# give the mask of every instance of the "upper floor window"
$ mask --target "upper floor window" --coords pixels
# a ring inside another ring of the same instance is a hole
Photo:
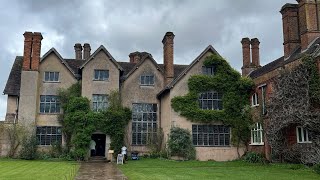
[[[202,69],[202,73],[206,75],[214,75],[216,70],[215,67],[216,66],[203,66]]]
[[[58,82],[59,80],[59,72],[44,72],[44,81],[47,82]]]
[[[52,145],[55,143],[61,144],[62,140],[62,134],[61,127],[49,126],[41,126],[36,128],[36,132],[37,144],[40,145]]]
[[[300,126],[298,126],[296,127],[297,141],[299,143],[311,143],[310,137],[308,129],[306,129]]]
[[[140,78],[140,85],[154,85],[154,75],[141,75]]]
[[[267,87],[265,83],[264,85],[260,86],[261,90],[262,99],[261,97],[262,105],[262,115],[265,115],[267,113],[266,102],[266,87]]]
[[[192,125],[192,135],[193,145],[198,146],[229,146],[230,144],[230,127],[222,125]]]
[[[109,70],[94,70],[94,80],[102,81],[107,80],[108,80],[109,76]]]
[[[263,137],[263,129],[261,123],[256,123],[252,129],[251,130],[251,145],[262,145],[264,144]]]
[[[199,104],[201,109],[217,110],[221,110],[223,109],[223,105],[222,100],[223,95],[224,94],[213,91],[211,92],[209,92],[201,93],[199,97]]]
[[[108,106],[108,96],[105,94],[93,94],[92,103],[93,101],[93,107],[92,105],[93,111],[95,111],[106,110]]]
[[[251,102],[252,106],[258,106],[259,105],[258,100],[258,95],[259,94],[255,93],[251,96]]]
[[[60,113],[60,102],[58,98],[58,96],[54,95],[41,95],[40,98],[40,113]]]

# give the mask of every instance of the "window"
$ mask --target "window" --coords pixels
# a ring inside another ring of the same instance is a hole
[[[93,101],[93,107],[92,105],[93,111],[97,111],[106,110],[108,106],[108,96],[104,94],[93,94],[92,103]]]
[[[107,70],[94,70],[94,80],[102,81],[107,80],[108,80],[109,76],[109,71]]]
[[[201,109],[217,110],[221,110],[223,109],[223,105],[222,100],[223,94],[221,93],[216,92],[212,91],[213,92],[209,92],[201,93],[199,97],[199,104]]]
[[[258,95],[259,94],[255,93],[251,96],[251,100],[252,106],[258,106],[259,105],[258,100]]]
[[[264,116],[267,112],[266,107],[266,85],[264,85],[259,88],[261,88],[262,100],[262,113]]]
[[[229,146],[230,144],[230,127],[222,125],[192,125],[192,133],[193,145],[198,146]]]
[[[215,67],[216,66],[203,66],[202,69],[202,73],[205,75],[214,75],[216,70]]]
[[[44,81],[47,82],[58,82],[59,80],[59,72],[45,72],[44,75]]]
[[[61,144],[62,140],[62,138],[61,127],[49,126],[43,126],[41,127],[37,127],[36,130],[37,144],[40,145],[51,145],[55,143],[57,143]]]
[[[154,75],[141,75],[140,78],[140,84],[143,85],[154,85]]]
[[[309,135],[308,129],[306,129],[300,126],[299,125],[296,129],[297,138],[297,142],[300,143],[311,143],[310,139],[311,139]]]
[[[40,98],[40,113],[60,113],[60,102],[58,98],[58,96],[54,95],[41,95]]]
[[[157,104],[145,104],[139,103],[141,104],[133,104],[132,111],[132,144],[135,145],[146,145],[148,139],[152,139],[156,135],[157,129]]]
[[[256,123],[252,129],[251,130],[251,145],[264,145],[263,136],[263,129],[261,123]]]

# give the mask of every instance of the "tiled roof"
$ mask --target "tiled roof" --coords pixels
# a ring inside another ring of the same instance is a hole
[[[80,67],[85,61],[86,60],[72,59],[64,59],[76,74],[77,74]]]
[[[3,92],[4,94],[13,95],[18,95],[20,94],[21,76],[22,64],[23,60],[23,56],[16,56],[16,58],[14,62],[9,76],[4,90]]]
[[[135,63],[125,62],[118,62],[118,63],[123,69],[123,74],[122,75],[124,76],[128,74],[134,67],[136,64]]]

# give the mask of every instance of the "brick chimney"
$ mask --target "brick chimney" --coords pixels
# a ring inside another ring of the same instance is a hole
[[[283,41],[284,49],[284,57],[286,58],[290,56],[293,52],[300,44],[300,40],[299,23],[299,9],[297,4],[291,4],[287,3],[281,8],[280,12],[282,15],[283,31],[283,35],[284,43]]]
[[[91,54],[91,48],[89,43],[85,43],[83,47],[83,59],[87,60],[90,56]]]
[[[250,57],[251,56],[250,49],[250,43],[251,43],[249,38],[247,37],[241,40],[243,55],[243,67],[241,68],[242,70],[242,75],[245,76],[248,74],[249,74],[250,66],[250,60],[251,62]]]
[[[319,14],[320,6],[320,1],[316,0],[297,0],[299,9],[299,28],[301,39],[301,50],[305,50],[312,41],[316,38],[320,36],[319,21],[320,17],[319,19],[320,12]]]
[[[131,63],[139,63],[141,59],[141,53],[137,51],[135,52],[133,52],[129,54],[130,62]]]
[[[259,42],[258,38],[255,38],[251,39],[251,47],[252,59],[252,63],[251,65],[256,68],[261,67],[260,64],[259,48],[259,46],[260,42]]]
[[[40,58],[41,50],[41,42],[43,38],[41,33],[39,32],[34,32],[33,35],[32,52],[31,69],[33,71],[38,71],[39,69]]]
[[[80,43],[76,43],[74,46],[75,54],[75,59],[82,59],[82,47]]]
[[[23,62],[23,70],[26,71],[31,70],[31,67],[32,47],[33,33],[31,32],[27,32],[27,31],[23,34],[24,36],[24,45]]]
[[[174,36],[173,32],[167,32],[163,38],[162,42],[163,44],[163,50],[164,68],[164,77],[165,83],[166,85],[170,83],[173,80],[174,76],[174,64],[173,66],[174,58],[174,40],[175,34]]]

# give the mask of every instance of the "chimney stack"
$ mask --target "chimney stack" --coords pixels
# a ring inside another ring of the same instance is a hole
[[[26,71],[31,70],[31,67],[32,47],[33,33],[31,32],[26,32],[22,35],[24,35],[24,45],[23,62],[23,70]]]
[[[83,59],[86,60],[90,57],[91,53],[91,48],[89,43],[85,43],[83,47]]]
[[[258,68],[256,67],[260,67],[260,63],[259,50],[259,46],[260,42],[259,42],[258,38],[255,38],[251,39],[251,45],[252,61],[252,66]]]
[[[251,61],[250,58],[251,55],[250,50],[250,43],[251,43],[249,38],[247,37],[241,40],[242,45],[243,59],[243,67],[241,68],[242,70],[242,75],[245,76],[248,74],[249,74],[250,62]]]
[[[36,71],[40,70],[39,69],[40,58],[41,50],[41,42],[43,38],[41,33],[39,32],[34,32],[33,35],[32,52],[31,69],[31,70]]]
[[[135,52],[133,52],[129,54],[130,62],[131,63],[139,63],[141,59],[141,53],[137,51]]]
[[[76,43],[74,46],[75,54],[75,59],[80,59],[81,61],[82,57],[82,47],[80,43]]]
[[[319,13],[320,7],[320,1],[316,0],[297,0],[299,9],[298,15],[299,13],[299,28],[301,39],[301,50],[303,50],[307,49],[308,45],[316,38],[320,36],[320,27],[319,29],[320,24],[319,20],[320,12]]]
[[[287,3],[281,8],[280,12],[282,15],[283,31],[283,35],[284,43],[283,41],[284,49],[284,57],[286,58],[290,56],[293,52],[300,44],[300,40],[299,23],[299,9],[297,4],[291,4]]]
[[[23,64],[23,70],[26,71],[38,71],[39,69],[40,58],[41,50],[41,41],[43,38],[41,33],[39,32],[26,32],[23,34],[25,39],[24,41],[24,45]]]
[[[174,39],[175,35],[171,32],[167,32],[164,37],[162,41],[163,45],[163,50],[164,68],[164,73],[165,83],[166,85],[170,83],[173,80],[174,76],[174,64],[173,66],[174,58]]]

